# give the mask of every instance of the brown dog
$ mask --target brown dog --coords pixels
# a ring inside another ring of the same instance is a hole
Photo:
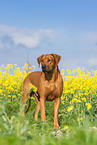
[[[42,73],[41,71],[31,72],[26,78],[23,83],[23,90],[22,103],[24,106],[27,100],[27,94],[29,93],[30,89],[30,84],[33,84],[36,88],[37,86],[37,92],[32,91],[30,94],[30,95],[34,95],[37,103],[37,105],[35,113],[35,120],[38,120],[38,114],[41,109],[41,120],[46,121],[45,110],[45,101],[53,101],[54,99],[54,126],[55,128],[59,128],[58,121],[58,111],[60,103],[60,99],[62,94],[63,89],[63,85],[62,78],[60,72],[58,68],[58,64],[61,58],[62,57],[56,54],[45,54],[47,55],[43,55],[38,58],[37,59],[39,66],[41,63],[42,69]],[[23,117],[25,112],[25,107],[23,111]],[[30,103],[29,106],[30,108]]]

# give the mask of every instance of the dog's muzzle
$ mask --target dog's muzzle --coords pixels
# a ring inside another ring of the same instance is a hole
[[[53,69],[49,70],[47,70],[47,67],[44,63],[42,66],[42,70],[44,73],[47,72],[49,73],[53,71]]]
[[[44,63],[42,66],[42,71],[45,72],[46,70],[46,65]]]

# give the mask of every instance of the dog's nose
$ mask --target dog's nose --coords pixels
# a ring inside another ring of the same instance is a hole
[[[46,70],[46,65],[44,63],[42,66],[42,71],[45,72]]]
[[[44,63],[42,66],[43,71],[44,70],[46,69],[46,65]]]

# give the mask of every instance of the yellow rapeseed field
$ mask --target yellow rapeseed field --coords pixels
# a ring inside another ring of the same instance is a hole
[[[24,67],[23,66],[21,71],[19,67],[18,68],[16,64],[14,64],[14,67],[12,64],[8,64],[6,68],[3,64],[0,68],[0,98],[3,99],[6,97],[6,98],[10,98],[12,99],[16,97],[19,97],[21,94],[21,89],[22,83],[24,79],[27,75],[27,73],[30,73],[30,70],[34,70],[35,68],[35,66],[31,67],[28,68],[28,64],[25,64]]]
[[[97,71],[90,71],[92,72],[86,71],[83,67],[82,71],[79,67],[77,70],[72,70],[72,71],[68,69],[66,70],[62,69],[61,73],[63,78],[64,85],[62,99],[61,103],[63,104],[67,114],[70,115],[75,113],[76,119],[78,122],[83,120],[84,117],[85,119],[85,112],[89,111],[93,113],[96,111],[97,107],[96,103],[97,97]],[[10,64],[9,64],[5,67],[3,64],[0,68],[0,100],[12,100],[18,97],[21,97],[22,92],[21,91],[21,86],[24,79],[27,75],[27,73],[30,73],[30,71],[34,71],[35,67],[36,66],[30,67],[28,67],[28,64],[25,64],[24,67],[20,68],[15,64],[14,65]],[[34,86],[33,89],[36,89]]]

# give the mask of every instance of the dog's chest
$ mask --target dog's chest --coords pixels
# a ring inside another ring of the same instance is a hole
[[[54,91],[56,87],[55,86],[55,82],[49,81],[45,81],[45,86],[47,91],[48,90],[50,92]]]
[[[60,86],[59,88],[60,84],[58,85],[57,86],[57,82],[52,83],[54,82],[46,82],[45,89],[45,95],[47,96],[51,95],[57,97],[59,96],[60,92]]]

